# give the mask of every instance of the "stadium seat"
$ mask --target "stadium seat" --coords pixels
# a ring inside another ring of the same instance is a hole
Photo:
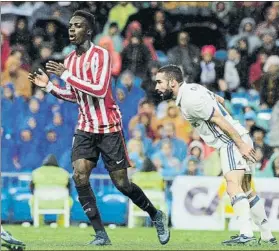
[[[31,218],[29,203],[28,205],[29,200],[32,196],[29,189],[27,188],[12,188],[8,190],[11,195],[11,202],[10,207],[12,211],[11,219],[10,220],[14,222],[22,222],[27,221],[31,222],[32,220],[32,216]]]
[[[166,198],[164,188],[164,182],[163,178],[159,173],[155,172],[138,172],[133,175],[132,180],[133,182],[141,187],[143,191],[152,202],[156,208],[157,208],[167,213],[167,209]],[[135,227],[135,223],[136,217],[144,217],[148,216],[148,214],[135,205],[130,201],[129,202],[128,228],[132,228]]]
[[[10,195],[7,190],[2,189],[1,194],[1,221],[9,221],[10,219],[11,200],[11,199]]]
[[[102,219],[105,225],[106,224],[111,224],[124,225],[127,223],[128,209],[128,198],[116,189],[111,189],[111,186],[104,186],[103,191],[103,192],[98,193],[97,198],[98,196],[98,207],[100,211]]]
[[[67,188],[59,187],[49,187],[45,188],[38,188],[34,190],[33,205],[33,209],[34,227],[39,227],[39,215],[56,214],[60,214],[64,215],[64,227],[69,227],[70,225],[70,205],[69,192]]]
[[[257,125],[260,127],[261,127],[267,131],[269,131],[269,122],[271,117],[272,109],[267,109],[263,110],[260,110],[257,115],[256,124]]]

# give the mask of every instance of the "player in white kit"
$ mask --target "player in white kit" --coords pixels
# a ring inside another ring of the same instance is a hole
[[[200,136],[206,144],[219,150],[220,154],[222,170],[227,183],[227,192],[230,197],[234,211],[239,220],[240,226],[240,234],[236,236],[232,236],[230,240],[222,242],[225,245],[252,245],[257,243],[256,237],[254,237],[251,224],[253,220],[262,233],[258,243],[261,244],[276,245],[277,241],[273,236],[270,229],[263,203],[257,195],[251,188],[251,170],[254,162],[256,161],[253,146],[253,142],[249,135],[247,130],[237,121],[232,118],[223,106],[224,99],[198,84],[188,84],[183,81],[183,75],[181,70],[178,66],[172,65],[168,65],[159,69],[156,75],[156,90],[161,96],[163,100],[176,98],[176,104],[180,109],[184,118],[189,121],[194,128],[199,132]]]
[[[5,247],[9,250],[14,251],[20,251],[25,249],[25,244],[22,242],[14,238],[10,233],[6,232],[2,226],[1,224],[1,246]]]

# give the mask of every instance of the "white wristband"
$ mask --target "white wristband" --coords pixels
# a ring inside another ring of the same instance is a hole
[[[71,73],[67,70],[65,70],[60,77],[60,78],[66,82],[67,78],[71,76]]]
[[[53,87],[53,84],[50,80],[45,88],[44,88],[47,93],[48,91],[48,93],[52,91]]]

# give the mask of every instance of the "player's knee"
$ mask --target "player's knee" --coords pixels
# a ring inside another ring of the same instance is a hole
[[[132,186],[130,182],[123,182],[119,181],[121,182],[116,182],[115,185],[118,190],[126,196],[129,196],[132,192]]]
[[[242,188],[245,193],[249,191],[250,191],[251,187],[251,175],[249,174],[245,174],[242,182]]]
[[[76,186],[84,186],[88,184],[89,182],[89,175],[86,170],[84,170],[81,168],[76,168],[75,167],[74,172],[72,177],[74,181]]]
[[[241,186],[242,184],[242,176],[235,172],[236,173],[230,173],[225,176],[227,184],[227,192],[230,197],[232,197],[234,196],[242,190]]]

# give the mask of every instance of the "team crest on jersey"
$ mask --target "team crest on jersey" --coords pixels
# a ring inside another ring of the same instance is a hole
[[[90,66],[90,62],[87,62],[85,65],[86,72],[88,70]]]

